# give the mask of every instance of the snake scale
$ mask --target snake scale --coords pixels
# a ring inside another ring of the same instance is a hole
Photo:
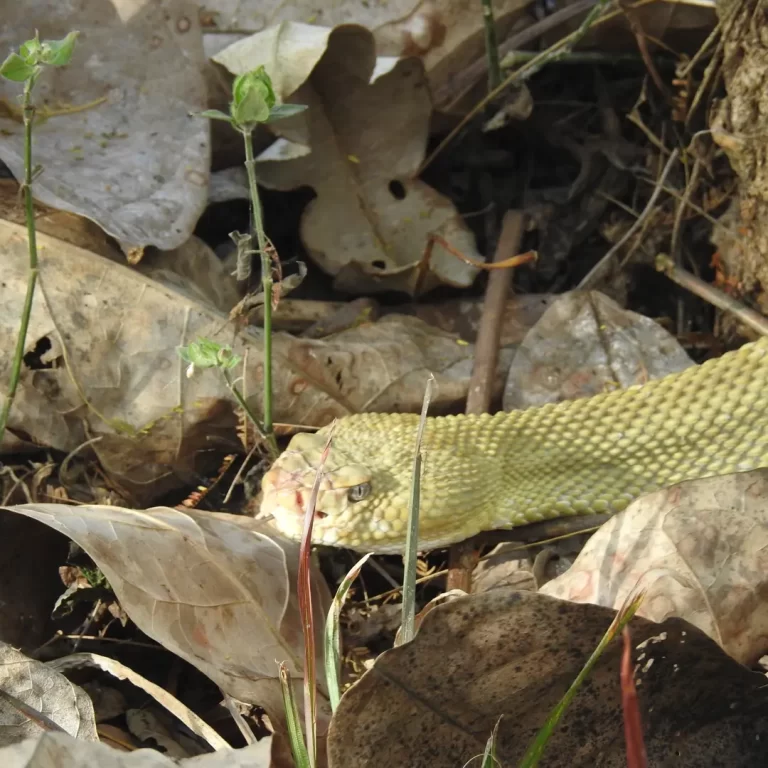
[[[501,529],[564,516],[619,511],[640,495],[678,482],[768,466],[768,337],[705,363],[631,388],[529,409],[490,415],[429,417],[424,433],[419,536],[419,549],[441,548],[486,530]],[[345,417],[337,421],[316,507],[312,542],[378,553],[400,553],[404,549],[418,415],[364,413]],[[304,513],[330,427],[313,434],[297,434],[263,478],[261,509],[288,538],[300,539]]]

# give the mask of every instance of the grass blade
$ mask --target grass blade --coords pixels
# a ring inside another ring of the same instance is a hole
[[[499,768],[500,764],[496,752],[496,744],[501,717],[497,721],[491,734],[486,744],[481,764],[481,768]]]
[[[324,653],[326,677],[332,711],[335,711],[340,699],[340,682],[339,678],[341,664],[340,621],[341,612],[347,594],[352,584],[359,574],[364,564],[370,558],[371,552],[361,558],[348,572],[339,586],[327,616],[324,639]]]
[[[296,768],[310,768],[309,754],[305,744],[300,722],[300,718],[294,695],[290,674],[285,664],[280,662],[279,669],[279,674],[290,744]]]
[[[593,669],[606,647],[624,628],[634,615],[641,603],[645,593],[641,591],[617,613],[608,629],[566,693],[550,714],[545,724],[540,730],[528,748],[518,768],[531,768],[537,766],[549,740],[560,720],[581,686]]]
[[[636,688],[634,683],[631,652],[631,637],[629,628],[624,626],[622,636],[624,645],[623,649],[620,674],[622,695],[622,706],[624,718],[624,727],[627,755],[627,768],[647,768],[647,758],[643,735],[642,723],[639,708]]]
[[[428,410],[432,395],[435,380],[434,376],[430,374],[425,391],[417,434],[413,466],[413,474],[409,510],[409,517],[405,553],[403,591],[402,617],[401,622],[400,644],[407,643],[413,638],[415,629],[415,615],[416,573],[418,542],[420,488],[422,457],[421,448]]]
[[[311,492],[305,512],[303,533],[300,547],[298,575],[298,598],[304,636],[305,662],[304,667],[304,694],[306,735],[310,766],[316,765],[316,680],[315,657],[315,638],[311,588],[311,571],[310,566],[312,531],[318,494],[325,464],[330,449],[336,422],[331,423],[327,441],[321,456]]]

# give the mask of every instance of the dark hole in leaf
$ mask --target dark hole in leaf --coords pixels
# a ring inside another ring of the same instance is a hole
[[[27,352],[23,357],[24,363],[28,368],[36,370],[43,369],[49,369],[53,367],[53,363],[49,360],[45,362],[42,361],[42,356],[53,348],[50,339],[46,336],[39,339],[34,348]]]
[[[401,182],[397,180],[393,180],[388,183],[388,188],[393,197],[398,200],[403,200],[406,196],[406,192],[405,188]]]

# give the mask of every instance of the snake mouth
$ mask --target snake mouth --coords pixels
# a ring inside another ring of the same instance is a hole
[[[311,491],[305,503],[304,492],[301,490],[296,490],[296,511],[303,519],[306,515],[307,506],[311,498]],[[317,509],[319,498],[315,502],[315,508],[313,513],[313,517],[320,520],[324,519],[328,516],[327,513]]]
[[[312,497],[312,489],[306,471],[294,471],[275,465],[264,476],[262,483],[262,512],[272,517],[278,530],[284,535],[296,541],[300,541],[304,532],[304,523],[307,507]],[[313,532],[312,538],[315,543],[331,543],[335,538],[335,527],[332,523],[334,510],[338,503],[336,496],[340,495],[338,489],[334,489],[328,478],[323,478],[315,502]]]

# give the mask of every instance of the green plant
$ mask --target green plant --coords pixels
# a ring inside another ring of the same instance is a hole
[[[353,583],[357,578],[363,566],[371,556],[370,552],[359,559],[346,575],[339,586],[328,613],[324,633],[324,654],[326,678],[329,690],[329,695],[332,711],[336,711],[341,695],[340,677],[341,659],[341,643],[340,636],[341,612],[348,592]]]
[[[271,324],[273,279],[270,252],[264,228],[256,175],[252,136],[259,124],[271,123],[299,113],[306,109],[306,105],[278,104],[271,80],[264,66],[235,77],[232,89],[232,97],[228,114],[219,110],[205,110],[199,116],[227,122],[243,136],[246,167],[252,211],[252,226],[255,233],[261,262],[261,276],[264,306],[263,334],[264,384],[262,424],[261,428],[273,459],[277,456],[277,447],[274,435],[272,413],[272,371]],[[254,249],[243,246],[252,244],[251,236],[233,233],[242,259],[249,258]]]
[[[641,590],[632,594],[616,614],[611,624],[586,663],[562,698],[550,713],[544,725],[533,739],[520,763],[518,768],[533,768],[538,765],[550,738],[579,689],[590,674],[601,656],[611,641],[623,631],[639,608],[645,596],[645,592]]]
[[[38,35],[22,44],[17,52],[12,52],[0,66],[0,76],[14,82],[25,83],[21,99],[24,134],[24,180],[20,188],[24,199],[29,252],[29,271],[27,289],[14,356],[8,390],[0,417],[0,444],[3,437],[18,386],[38,273],[38,259],[33,204],[32,183],[42,170],[32,166],[32,131],[35,115],[35,106],[32,99],[34,86],[45,67],[59,67],[68,64],[74,51],[75,40],[80,32],[73,31],[61,40],[40,40]]]
[[[288,667],[283,663],[279,663],[279,675],[290,745],[296,768],[311,768],[312,764],[309,755],[301,730],[301,720],[293,691],[292,683]]]
[[[267,435],[265,427],[260,422],[248,405],[243,395],[232,378],[231,371],[241,362],[241,358],[233,352],[231,346],[202,337],[184,347],[177,347],[178,355],[188,364],[187,377],[194,375],[195,369],[205,369],[214,368],[220,372],[228,388],[267,444],[277,452],[276,442],[273,434]]]
[[[409,501],[409,510],[407,536],[404,557],[403,596],[401,616],[401,628],[398,644],[403,644],[411,641],[415,633],[416,591],[420,502],[420,495],[422,460],[422,441],[435,381],[434,375],[430,373],[425,389],[416,439],[412,475],[411,493]]]

